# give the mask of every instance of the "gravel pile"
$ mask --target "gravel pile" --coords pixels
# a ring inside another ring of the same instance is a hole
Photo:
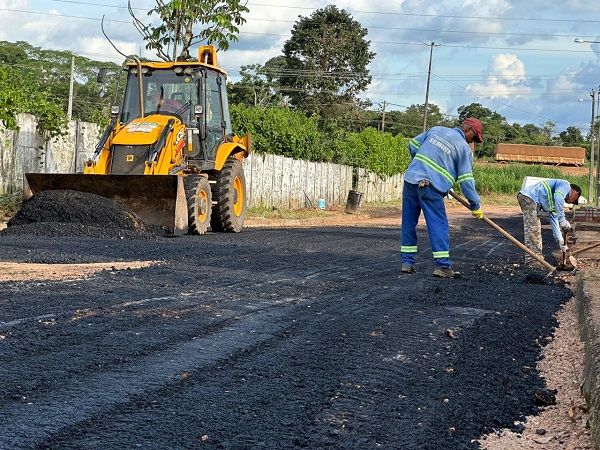
[[[4,230],[3,234],[15,235],[20,234],[26,234],[44,236],[66,236],[112,238],[125,238],[148,237],[156,233],[156,229],[147,227],[138,216],[110,199],[90,193],[68,190],[51,190],[38,193],[24,202],[19,210],[7,223],[8,228]]]

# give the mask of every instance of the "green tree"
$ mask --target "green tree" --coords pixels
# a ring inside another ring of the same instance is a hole
[[[517,138],[518,143],[521,143],[533,145],[553,145],[554,143],[551,135],[553,128],[546,123],[542,128],[534,124],[529,123],[524,125],[520,125],[515,127],[519,130],[519,134]]]
[[[582,134],[580,129],[574,126],[568,126],[567,129],[559,133],[559,137],[563,146],[583,146],[585,140]]]
[[[478,103],[470,103],[472,104],[460,106],[457,110],[459,115],[457,124],[461,122],[468,117],[473,117],[479,119],[482,123],[483,127],[484,143],[475,145],[475,154],[480,157],[487,156],[492,156],[494,153],[495,144],[506,141],[506,132],[509,125],[505,117],[495,111],[489,109]]]
[[[0,120],[8,129],[18,130],[16,116],[20,113],[27,113],[35,115],[38,120],[40,131],[47,133],[49,138],[60,135],[66,123],[66,117],[59,104],[56,103],[40,83],[38,79],[29,73],[18,72],[15,68],[5,65],[0,65]]]
[[[291,37],[284,45],[283,52],[286,63],[280,74],[280,82],[284,93],[290,97],[292,104],[309,114],[317,114],[326,120],[339,117],[361,105],[356,95],[366,90],[372,79],[367,66],[376,54],[370,51],[370,41],[366,41],[367,30],[347,12],[331,5],[315,11],[310,17],[302,17],[294,24]]]
[[[121,65],[93,60],[65,51],[47,50],[32,46],[25,42],[12,43],[0,40],[0,65],[10,65],[16,75],[17,80],[21,78],[31,80],[45,93],[47,99],[53,101],[65,114],[68,108],[69,90],[71,71],[71,58],[75,57],[73,108],[72,117],[80,120],[100,123],[104,123],[108,117],[111,104],[120,104],[120,96],[123,90],[125,78],[122,74]],[[106,68],[111,75],[104,84],[97,83],[97,74],[101,67]]]
[[[157,51],[157,56],[166,61],[191,59],[189,51],[192,46],[200,43],[215,44],[219,49],[228,50],[230,42],[236,42],[239,31],[239,26],[246,23],[243,14],[250,11],[241,0],[156,0],[156,5],[148,11],[149,16],[156,15],[161,20],[159,25],[146,24],[136,17],[129,1],[129,13],[133,19],[134,25],[146,43],[146,49]]]
[[[240,73],[241,77],[240,81],[232,84],[229,90],[230,100],[231,103],[241,103],[250,106],[273,106],[280,105],[284,102],[279,92],[279,85],[277,79],[273,74],[271,68],[274,63],[275,57],[264,65],[258,64],[247,65],[241,66]]]
[[[402,111],[391,111],[386,116],[386,125],[385,129],[393,134],[400,134],[404,136],[411,137],[418,135],[422,132],[424,117],[424,104],[414,104]],[[428,104],[428,127],[439,126],[455,126],[451,121],[447,120],[441,112],[438,105],[434,104]]]

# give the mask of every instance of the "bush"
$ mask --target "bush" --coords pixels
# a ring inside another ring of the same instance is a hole
[[[341,137],[332,144],[335,145],[337,158],[340,163],[351,165],[357,167],[363,167],[381,176],[388,176],[399,173],[404,172],[410,162],[410,155],[408,149],[408,142],[401,135],[395,136],[389,133],[383,133],[379,132],[373,128],[367,128],[359,133],[349,133]]]
[[[19,193],[15,194],[0,194],[0,221],[4,217],[9,217],[13,215],[17,210],[20,206],[22,197],[23,196]]]
[[[249,107],[240,104],[232,105],[230,109],[233,131],[238,135],[251,133],[254,151],[258,153],[268,153],[312,161],[331,161],[333,157],[332,149],[325,149],[322,145],[321,135],[317,126],[317,118],[307,118],[304,113],[276,107],[263,108],[259,107]]]
[[[268,153],[312,161],[331,162],[365,168],[382,176],[387,176],[405,171],[410,161],[407,141],[403,137],[379,132],[372,128],[367,128],[359,133],[349,133],[330,127],[322,130],[318,129],[318,116],[308,118],[304,113],[276,107],[263,108],[259,107],[250,107],[239,104],[230,106],[233,130],[238,135],[251,133],[254,149],[258,153]]]

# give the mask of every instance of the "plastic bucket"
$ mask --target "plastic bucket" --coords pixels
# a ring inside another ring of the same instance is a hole
[[[348,194],[345,210],[346,213],[356,213],[360,205],[362,199],[363,193],[354,190],[350,190]]]
[[[326,200],[324,199],[318,199],[317,202],[317,208],[323,210],[326,208]]]

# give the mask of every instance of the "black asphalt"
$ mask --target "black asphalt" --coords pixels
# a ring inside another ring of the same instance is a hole
[[[477,438],[490,430],[508,426],[536,411],[533,392],[545,385],[534,368],[544,343],[556,324],[553,315],[572,292],[551,278],[542,284],[530,284],[518,265],[520,253],[481,222],[471,218],[452,222],[452,257],[464,278],[452,280],[435,279],[426,235],[422,229],[416,275],[399,275],[399,229],[371,228],[250,229],[241,233],[147,239],[47,237],[12,232],[0,235],[0,260],[32,262],[77,262],[155,260],[160,264],[144,269],[102,272],[86,280],[0,283],[0,449],[194,449],[198,448],[257,449],[322,448],[477,449]],[[520,219],[498,221],[520,236]]]

